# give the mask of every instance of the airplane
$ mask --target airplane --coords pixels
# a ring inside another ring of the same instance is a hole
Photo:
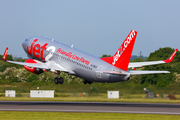
[[[63,72],[83,78],[83,84],[90,84],[93,82],[109,83],[126,81],[129,80],[131,75],[150,74],[167,73],[171,73],[168,71],[150,71],[152,70],[140,71],[135,69],[137,67],[142,67],[147,65],[151,65],[167,63],[171,62],[175,56],[178,49],[176,49],[170,57],[166,60],[155,61],[143,62],[130,62],[130,59],[137,35],[137,31],[132,30],[122,44],[113,56],[111,57],[100,58],[79,50],[73,47],[59,42],[53,39],[45,38],[47,37],[33,36],[28,38],[21,44],[24,50],[29,58],[24,62],[8,61],[7,58],[8,50],[8,46],[5,51],[2,59],[7,62],[16,64],[23,65],[25,69],[33,73],[38,75],[44,72],[50,71],[59,75],[54,80],[55,84],[63,84],[64,80],[60,75],[61,72]],[[130,70],[128,68],[134,69]]]

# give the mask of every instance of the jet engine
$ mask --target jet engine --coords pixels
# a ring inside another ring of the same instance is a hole
[[[24,68],[29,71],[33,73],[38,75],[44,72],[44,70],[40,68],[32,67],[31,67],[24,65]],[[28,59],[24,62],[27,63],[34,63],[35,64],[41,62],[33,59]]]

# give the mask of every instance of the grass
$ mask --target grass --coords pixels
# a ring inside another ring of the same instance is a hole
[[[107,94],[104,93],[100,94],[93,94],[87,95],[89,94],[84,95],[79,93],[55,93],[55,97],[53,98],[30,98],[30,94],[28,93],[16,93],[17,98],[5,97],[4,98],[5,94],[4,93],[0,93],[0,101],[60,101],[83,102],[122,102],[139,103],[180,103],[180,95],[176,95],[177,100],[169,100],[165,99],[168,97],[165,95],[164,94],[164,98],[159,97],[159,98],[148,99],[144,96],[146,96],[146,94],[127,94],[120,96],[120,99],[107,99]]]
[[[109,84],[99,83],[88,84],[84,85],[83,83],[75,83],[73,84],[69,83],[65,83],[62,85],[54,85],[54,83],[52,84],[46,85],[45,83],[41,82],[40,83],[42,84],[32,86],[31,83],[16,83],[6,84],[0,85],[0,93],[4,93],[6,89],[7,90],[16,90],[17,93],[29,93],[30,90],[37,90],[37,87],[42,90],[55,90],[56,93],[74,93],[72,92],[81,93],[79,92],[84,93],[82,92],[89,93],[107,93],[107,91],[119,91],[120,95],[129,94],[143,94],[145,93],[144,88],[145,88],[151,92],[154,92],[154,94],[180,94],[180,85],[175,85],[163,87],[158,87],[154,85],[149,86],[147,87],[143,85],[138,84],[134,84],[127,81],[128,82],[110,83]]]
[[[151,99],[135,98],[129,99],[125,98],[121,99],[109,99],[102,97],[63,97],[47,98],[38,98],[22,97],[11,98],[9,97],[0,97],[0,101],[59,101],[76,102],[122,102],[139,103],[174,103],[179,104],[180,102],[180,100],[173,100],[161,99],[157,98]]]
[[[53,120],[85,120],[83,119],[90,120],[111,120],[109,119],[117,120],[121,119],[126,120],[163,120],[175,120],[180,119],[180,116],[176,115],[163,115],[145,114],[133,114],[115,113],[73,113],[55,112],[23,112],[17,111],[19,112],[13,111],[0,111],[0,120],[48,120],[52,119]]]

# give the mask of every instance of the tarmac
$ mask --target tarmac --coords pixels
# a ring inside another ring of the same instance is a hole
[[[48,112],[79,112],[98,113],[127,113],[146,114],[163,114],[176,115],[180,115],[180,104],[176,104],[148,103],[124,103],[104,102],[54,102],[34,101],[0,101],[0,111],[36,111],[41,112],[39,111]]]

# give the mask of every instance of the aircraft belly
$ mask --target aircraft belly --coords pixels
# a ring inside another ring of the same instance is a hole
[[[101,75],[101,78],[97,77],[97,73],[93,71],[87,71],[77,70],[76,72],[77,76],[78,76],[87,80],[88,81],[95,82],[104,83],[108,83],[119,82],[126,81],[124,80],[125,76],[116,75],[104,74]]]
[[[116,82],[120,82],[127,81],[123,79],[127,76],[123,75],[116,75],[110,74],[109,76],[108,83]]]
[[[80,68],[77,68],[73,71],[77,74],[76,75],[88,81],[93,81],[94,76],[93,71],[88,70]]]

